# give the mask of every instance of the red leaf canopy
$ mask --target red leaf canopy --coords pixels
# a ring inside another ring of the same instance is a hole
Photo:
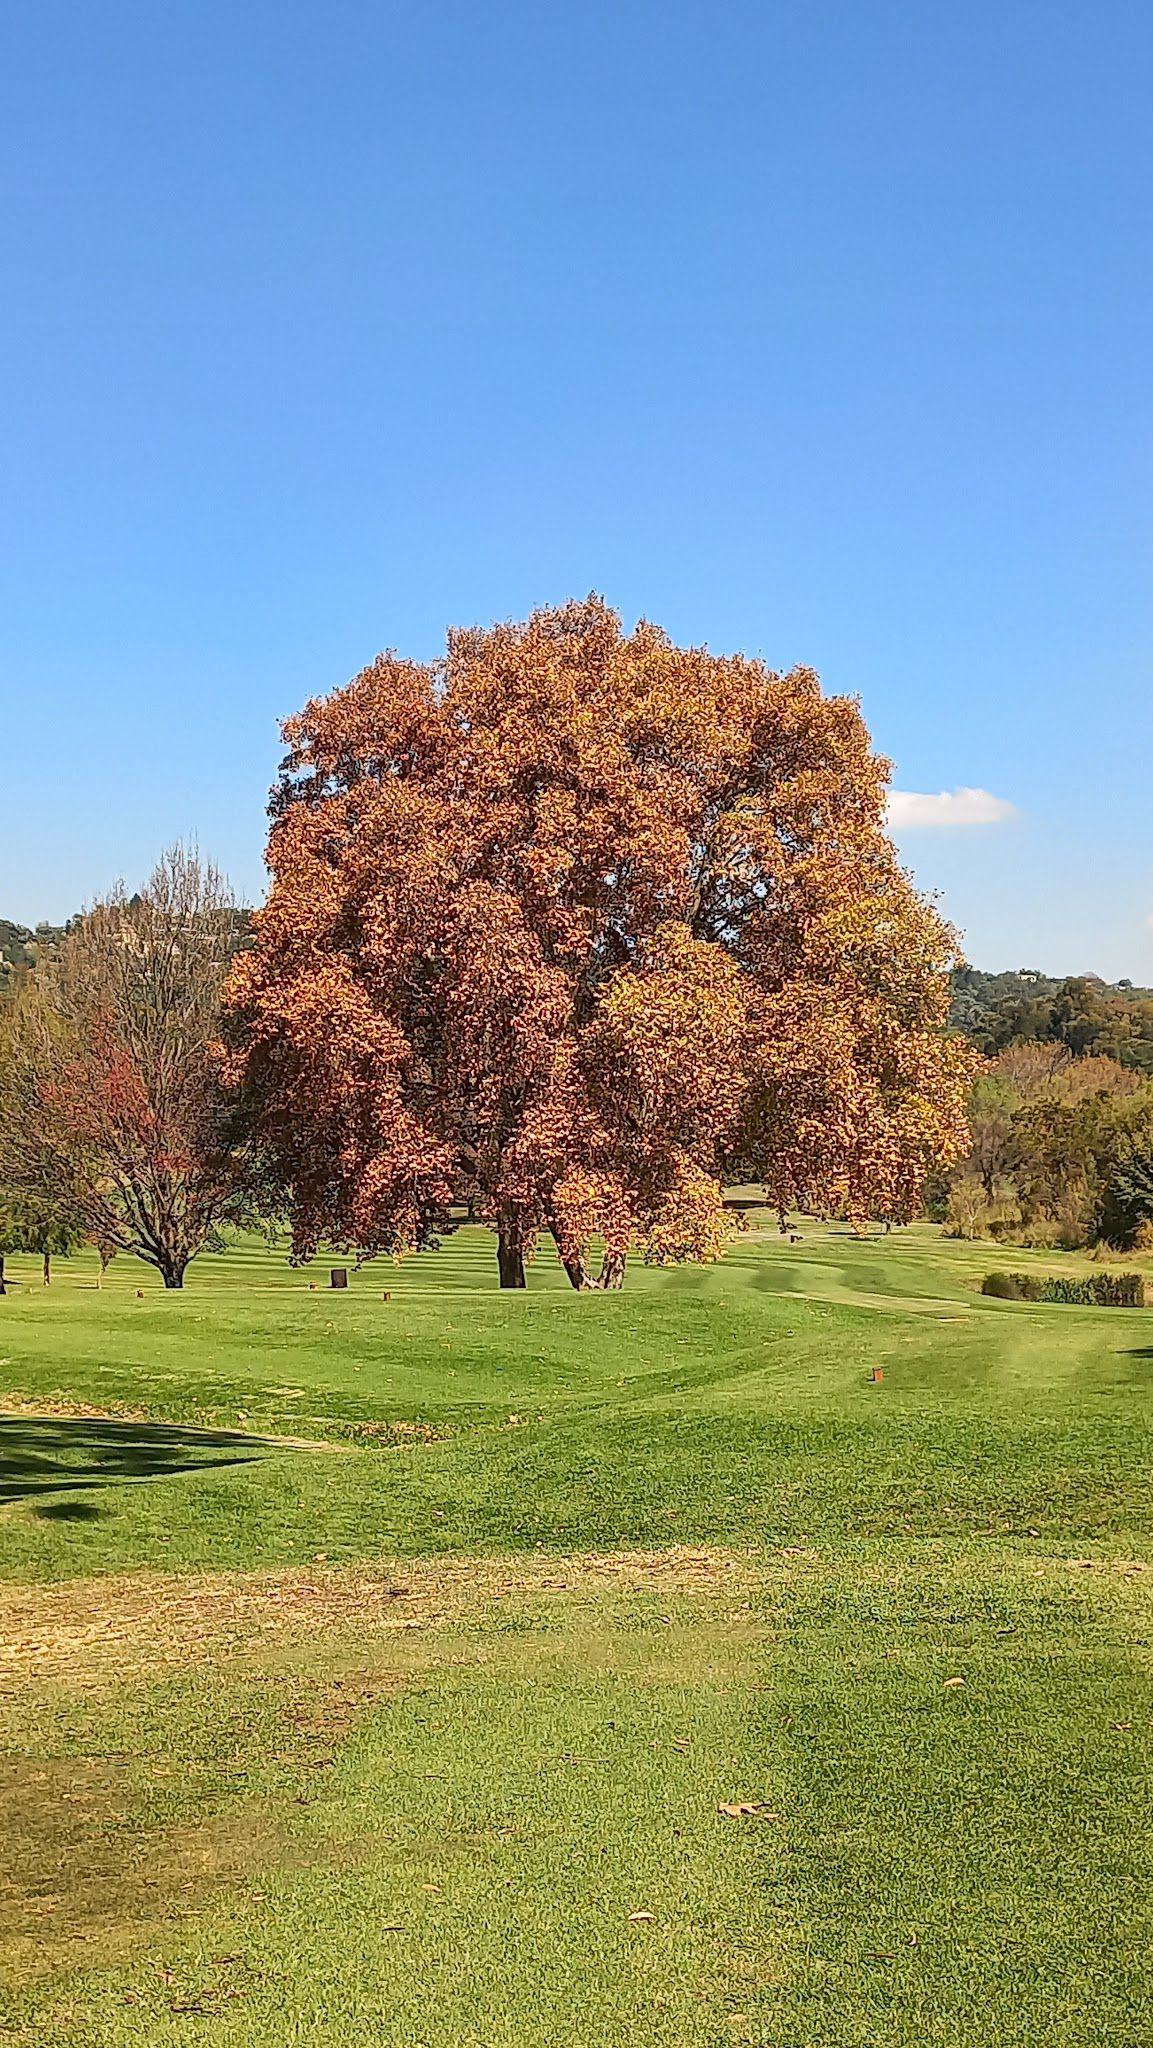
[[[726,1173],[762,1179],[777,1203],[899,1218],[913,1213],[926,1167],[962,1142],[968,1057],[942,1034],[954,937],[901,871],[883,825],[888,765],[874,754],[855,702],[825,695],[811,670],[775,674],[755,660],[680,648],[646,622],[629,635],[609,607],[593,597],[516,623],[452,633],[444,661],[424,667],[384,654],[344,689],[309,704],[283,728],[289,749],[272,807],[270,897],[230,983],[232,1073],[247,1089],[264,1146],[289,1200],[298,1258],[327,1241],[371,1254],[429,1245],[462,1199],[493,1225],[514,1262],[549,1230],[575,1283],[584,1284],[589,1239],[602,1238],[611,1283],[633,1241],[654,1259],[717,1256],[726,1238],[720,1185]]]

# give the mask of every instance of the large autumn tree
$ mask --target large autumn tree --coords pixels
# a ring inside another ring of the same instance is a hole
[[[429,1246],[448,1225],[451,1204],[466,1200],[496,1231],[501,1284],[520,1287],[534,1241],[549,1232],[574,1285],[588,1285],[590,1240],[604,1244],[601,1285],[619,1284],[630,1244],[658,1260],[715,1256],[724,1241],[723,1176],[734,1171],[762,1180],[777,1204],[899,1219],[914,1213],[925,1168],[962,1145],[969,1051],[942,1033],[955,939],[901,871],[884,827],[888,765],[875,756],[855,702],[825,695],[811,670],[774,674],[757,660],[677,647],[649,623],[628,634],[604,602],[592,598],[510,624],[451,633],[444,660],[425,666],[389,654],[285,723],[288,752],[272,802],[269,899],[230,978],[232,1064],[290,1208],[297,1258],[330,1241],[369,1255]]]
[[[44,1211],[66,1228],[98,1242],[103,1263],[117,1251],[132,1253],[157,1268],[167,1288],[180,1288],[190,1260],[216,1240],[220,1226],[251,1214],[248,1172],[234,1113],[218,1069],[222,985],[244,925],[220,876],[194,854],[177,847],[163,857],[143,891],[130,898],[121,890],[74,922],[53,956],[40,962],[14,998],[0,1045],[0,1184],[22,1214]]]

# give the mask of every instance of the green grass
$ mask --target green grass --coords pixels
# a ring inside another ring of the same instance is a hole
[[[751,1234],[719,1269],[633,1274],[623,1295],[578,1297],[543,1259],[523,1297],[495,1292],[490,1238],[463,1232],[434,1257],[355,1275],[347,1297],[319,1290],[254,1243],[194,1266],[183,1297],[118,1261],[100,1293],[85,1260],[62,1264],[47,1295],[31,1261],[9,1261],[21,1284],[0,1307],[0,1487],[0,1602],[16,1673],[6,1714],[8,1996],[0,2039],[62,2048],[190,2041],[213,2048],[339,2041],[343,2048],[608,2048],[744,2042],[775,2048],[1010,2048],[1153,2039],[1153,2000],[1144,1982],[1153,1863],[1149,1828],[1153,1313],[1001,1304],[975,1292],[984,1271],[1034,1256],[947,1243],[925,1227],[874,1244],[813,1227],[799,1247]],[[688,1546],[712,1562],[665,1571],[662,1554]],[[582,1558],[643,1550],[624,1572]]]

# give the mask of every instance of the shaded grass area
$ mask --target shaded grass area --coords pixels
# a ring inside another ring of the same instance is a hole
[[[810,1227],[801,1246],[750,1236],[717,1270],[640,1274],[622,1297],[577,1297],[542,1263],[523,1297],[496,1294],[484,1234],[463,1232],[434,1259],[355,1275],[347,1297],[324,1294],[254,1243],[196,1267],[182,1298],[117,1265],[101,1293],[79,1260],[44,1294],[24,1261],[0,1324],[0,1620],[8,1629],[0,1814],[8,1846],[0,1888],[1,2040],[57,2048],[127,2048],[172,2040],[228,2048],[336,2041],[358,2048],[648,2047],[1011,2048],[1153,2039],[1153,2007],[1143,1974],[1150,1933],[1152,1315],[982,1301],[975,1284],[1000,1255],[917,1231],[870,1244]],[[256,1440],[279,1434],[340,1445],[340,1457]]]
[[[0,1416],[0,1502],[29,1501],[38,1517],[65,1520],[96,1519],[100,1505],[86,1497],[96,1489],[131,1481],[165,1478],[224,1465],[247,1464],[261,1454],[258,1445],[241,1432],[216,1431],[134,1420],[30,1416]]]

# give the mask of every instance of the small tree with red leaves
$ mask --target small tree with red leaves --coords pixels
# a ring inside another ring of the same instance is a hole
[[[220,1078],[217,1040],[222,984],[243,927],[223,881],[213,868],[179,847],[164,855],[144,890],[130,899],[120,890],[76,921],[58,950],[18,992],[6,1025],[0,1096],[0,1180],[25,1207],[44,1209],[99,1246],[103,1265],[117,1251],[130,1252],[158,1269],[167,1288],[180,1288],[190,1260],[217,1241],[222,1224],[247,1219],[252,1206],[244,1154],[237,1141],[236,1115]]]

